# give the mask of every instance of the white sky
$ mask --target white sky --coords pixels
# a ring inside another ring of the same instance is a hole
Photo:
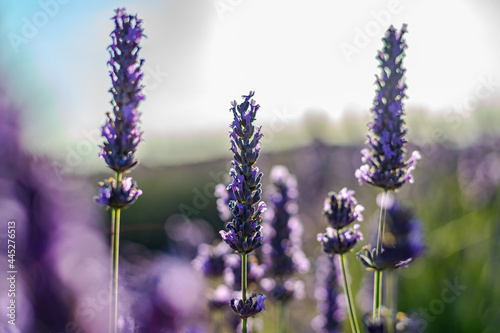
[[[382,46],[381,38],[389,25],[393,24],[399,29],[404,21],[408,25],[406,61],[408,92],[407,108],[422,107],[438,114],[471,96],[481,83],[480,78],[493,80],[493,88],[488,98],[498,95],[500,47],[498,14],[500,7],[493,2],[456,0],[380,1],[346,1],[248,0],[94,1],[52,0],[58,4],[57,10],[27,43],[18,45],[17,53],[8,38],[9,31],[21,35],[25,17],[32,22],[40,12],[48,12],[36,1],[26,1],[23,6],[12,0],[3,4],[2,46],[4,50],[1,63],[10,78],[10,88],[24,106],[27,136],[40,150],[69,141],[87,140],[83,134],[101,126],[110,101],[106,48],[110,41],[109,34],[113,27],[110,19],[116,6],[125,6],[131,14],[137,12],[144,21],[147,38],[142,44],[141,56],[146,59],[147,99],[139,108],[143,113],[143,128],[149,138],[209,133],[225,131],[231,119],[229,102],[252,90],[256,90],[255,98],[262,107],[258,120],[264,126],[285,110],[292,121],[299,122],[307,112],[323,112],[333,119],[338,119],[347,112],[369,112],[374,94],[374,75],[378,72],[375,54]],[[358,49],[348,60],[342,52],[341,46],[349,44]],[[369,32],[364,44],[360,45],[359,31]]]

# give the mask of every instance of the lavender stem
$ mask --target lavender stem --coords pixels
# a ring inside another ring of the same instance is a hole
[[[241,261],[242,269],[241,267],[242,273],[242,279],[241,283],[242,287],[242,300],[244,304],[248,298],[246,298],[247,294],[247,258],[248,254],[246,253],[242,253],[241,256]],[[242,318],[242,333],[247,333],[247,318]]]
[[[352,296],[350,290],[349,284],[347,280],[347,274],[346,259],[344,254],[339,254],[339,258],[342,274],[346,299],[346,303],[348,307],[349,318],[351,326],[352,331],[355,333],[359,333],[360,331],[355,310],[354,303],[352,300]]]
[[[374,283],[373,311],[373,318],[380,318],[380,308],[382,304],[382,283],[383,275],[382,270],[377,269],[375,272]],[[385,219],[386,215],[385,202],[387,195],[387,189],[385,189],[382,195],[381,204],[381,208],[380,212],[378,228],[377,241],[376,254],[379,255],[382,251],[383,238],[385,227]]]

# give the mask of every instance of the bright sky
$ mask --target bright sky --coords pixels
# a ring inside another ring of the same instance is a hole
[[[276,120],[284,111],[292,122],[299,122],[307,112],[324,112],[332,119],[338,119],[347,112],[368,112],[374,95],[374,75],[378,72],[375,54],[382,46],[381,38],[390,24],[400,28],[403,22],[408,24],[406,61],[408,92],[407,108],[422,107],[438,114],[465,100],[479,90],[481,99],[488,100],[498,95],[500,72],[499,5],[494,1],[432,0],[358,1],[237,0],[101,1],[49,0],[33,1],[3,0],[0,6],[0,65],[7,78],[2,80],[24,108],[27,139],[41,150],[59,146],[67,141],[87,140],[85,135],[103,124],[111,95],[107,92],[110,84],[106,62],[114,8],[123,6],[143,19],[148,38],[142,43],[141,55],[146,61],[146,100],[139,109],[143,112],[143,129],[149,138],[210,133],[225,131],[231,119],[229,102],[252,90],[256,90],[255,100],[262,106],[258,122],[264,126]]]

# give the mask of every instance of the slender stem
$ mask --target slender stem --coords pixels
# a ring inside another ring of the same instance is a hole
[[[382,299],[381,295],[382,291],[382,271],[380,270],[375,270],[374,279],[374,287],[373,308],[373,318],[379,318],[380,316],[380,308],[382,303]]]
[[[373,309],[373,318],[380,318],[380,308],[382,305],[382,282],[383,274],[381,270],[376,270],[374,278],[374,286]],[[384,190],[382,196],[380,214],[379,218],[377,240],[376,255],[379,255],[382,251],[384,231],[385,229],[385,222],[386,212],[385,203],[387,195],[387,190]]]
[[[283,301],[281,301],[279,307],[279,311],[278,328],[278,332],[281,333],[286,333],[286,329],[285,312],[285,302]]]
[[[109,305],[110,303],[109,312],[109,332],[113,332],[114,331],[113,320],[113,316],[114,314],[113,309],[113,305],[112,307],[114,296],[113,298],[114,292],[114,276],[113,272],[114,266],[114,244],[115,222],[115,216],[116,210],[112,208],[111,213],[111,228],[110,232],[111,242],[111,251],[110,256],[111,254],[110,267],[110,298]]]
[[[114,214],[115,218],[114,227],[112,254],[112,259],[113,265],[112,269],[113,275],[113,290],[112,307],[111,305],[112,311],[112,333],[117,333],[118,306],[118,274],[119,252],[120,221],[120,217],[121,209],[116,208]],[[117,172],[116,175],[117,186],[119,187],[121,182],[122,176],[122,172]]]
[[[245,305],[247,298],[247,254],[242,252],[241,257],[241,267],[242,275],[241,273],[242,281],[241,279],[242,293],[242,300]],[[247,318],[243,318],[242,321],[242,333],[247,333]]]
[[[352,332],[357,333],[361,332],[358,325],[356,313],[354,304],[350,290],[349,284],[347,280],[347,268],[346,259],[344,254],[340,254],[339,259],[342,272],[346,302],[348,307],[349,317]]]

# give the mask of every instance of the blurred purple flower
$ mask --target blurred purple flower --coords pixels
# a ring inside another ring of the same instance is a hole
[[[109,266],[109,250],[102,234],[99,230],[100,217],[90,199],[91,187],[77,177],[65,180],[54,166],[58,163],[45,156],[33,156],[24,152],[20,141],[19,110],[14,109],[0,87],[0,150],[4,157],[0,162],[0,219],[3,230],[7,230],[7,221],[15,221],[16,239],[16,302],[17,306],[16,331],[23,332],[60,332],[70,329],[93,333],[101,332],[103,327],[107,327],[108,319],[107,312],[97,310],[105,306],[95,298],[106,292],[109,287],[106,270]],[[7,272],[7,249],[5,241],[5,249],[0,253],[1,269]],[[7,293],[0,295],[0,305],[6,309],[9,301]],[[0,331],[11,332],[6,321],[1,321]],[[9,289],[5,278],[0,284],[3,290]],[[92,308],[88,306],[89,298],[93,300]],[[46,306],[49,299],[51,306]],[[106,274],[102,275],[101,267]]]
[[[465,148],[461,151],[458,159],[457,174],[459,183],[464,199],[474,204],[484,204],[493,198],[498,191],[498,187],[500,184],[500,157],[500,137],[485,135],[479,139],[475,144]]]
[[[138,123],[140,114],[137,108],[144,97],[141,92],[143,87],[140,83],[143,75],[142,71],[143,59],[137,60],[140,48],[139,44],[143,34],[142,21],[135,16],[126,14],[125,9],[117,9],[114,17],[115,27],[111,34],[112,43],[109,47],[110,57],[108,64],[111,68],[110,74],[112,85],[110,91],[113,96],[111,103],[113,107],[113,114],[107,113],[107,120],[102,129],[102,135],[105,141],[101,147],[100,155],[111,169],[117,172],[127,171],[136,165],[135,155],[136,149],[141,140],[142,133]]]
[[[370,246],[365,246],[357,255],[363,264],[370,269],[377,269],[388,270],[397,268],[408,265],[408,263],[423,255],[426,248],[423,235],[422,226],[422,222],[418,220],[412,211],[403,207],[394,197],[389,194],[385,202],[386,214],[386,230],[384,236],[384,243],[382,252],[377,255],[375,249],[371,249]],[[380,203],[382,200],[376,200]]]
[[[274,299],[285,303],[293,299],[302,299],[305,294],[304,286],[304,282],[295,278],[277,279],[265,278],[261,280],[260,284],[265,291]]]
[[[225,243],[221,241],[216,246],[212,246],[207,244],[200,244],[198,248],[198,254],[196,258],[192,261],[193,266],[198,270],[202,272],[204,276],[211,277],[218,277],[223,275],[225,267],[225,256],[229,254],[230,250],[229,246]]]
[[[378,92],[374,100],[373,115],[374,121],[368,124],[370,131],[367,142],[371,149],[365,149],[361,150],[363,165],[354,173],[360,184],[364,182],[388,190],[396,190],[406,182],[413,182],[412,173],[416,163],[421,157],[420,152],[414,151],[408,161],[404,161],[405,147],[407,141],[405,137],[407,130],[404,126],[403,114],[403,100],[406,96],[405,92],[406,88],[404,77],[406,70],[402,65],[406,44],[402,36],[406,33],[406,23],[399,32],[392,26],[388,29],[384,38],[384,49],[378,53],[377,58],[380,62],[381,75],[377,77]]]
[[[311,324],[314,330],[319,333],[341,333],[342,322],[345,318],[345,312],[344,308],[345,298],[341,291],[341,278],[340,268],[334,257],[323,255],[317,259],[316,266],[316,286],[314,295],[317,302],[317,307],[319,314],[313,320]]]
[[[248,96],[244,96],[244,102],[238,105],[236,101],[233,101],[231,110],[235,116],[231,126],[230,141],[233,154],[232,168],[230,174],[233,178],[233,182],[228,186],[233,192],[236,200],[230,202],[229,206],[233,216],[233,220],[226,225],[226,230],[221,230],[220,234],[222,238],[232,249],[241,254],[250,252],[262,246],[261,219],[261,214],[266,208],[265,202],[260,202],[261,196],[261,179],[263,175],[255,165],[260,153],[260,140],[262,136],[259,128],[254,127],[253,122],[259,107],[252,98],[255,93],[251,91]]]
[[[134,287],[138,290],[131,310],[137,319],[138,324],[140,328],[139,332],[151,333],[164,332],[172,333],[192,331],[197,328],[199,333],[201,328],[200,324],[204,322],[204,311],[205,305],[203,301],[205,288],[203,281],[187,261],[172,257],[158,256],[146,269],[142,268],[138,269],[136,273],[143,283],[134,282]]]
[[[231,201],[236,201],[236,197],[235,197],[231,187],[227,186],[223,184],[218,184],[215,188],[215,193],[214,193],[217,198],[217,209],[219,212],[221,220],[227,222],[231,220],[232,216],[231,209],[230,211],[229,205]]]
[[[266,240],[262,250],[267,279],[262,281],[261,285],[269,294],[273,298],[284,302],[301,295],[300,288],[300,282],[289,278],[296,273],[305,273],[309,268],[310,264],[302,249],[302,235],[303,227],[297,215],[298,209],[296,202],[298,195],[297,182],[295,177],[291,175],[285,166],[278,165],[271,168],[270,178],[273,185],[270,190],[269,202],[270,206],[264,215],[266,223]],[[294,290],[295,286],[299,289]]]
[[[303,227],[298,217],[298,208],[296,202],[298,195],[297,182],[295,177],[291,175],[286,167],[282,166],[275,166],[271,169],[270,178],[273,185],[269,192],[271,193],[269,197],[270,206],[264,215],[264,218],[267,222],[266,227],[266,241],[263,248],[263,261],[266,267],[266,275],[278,278],[288,276],[298,272],[305,273],[309,268],[309,262],[301,248]]]

